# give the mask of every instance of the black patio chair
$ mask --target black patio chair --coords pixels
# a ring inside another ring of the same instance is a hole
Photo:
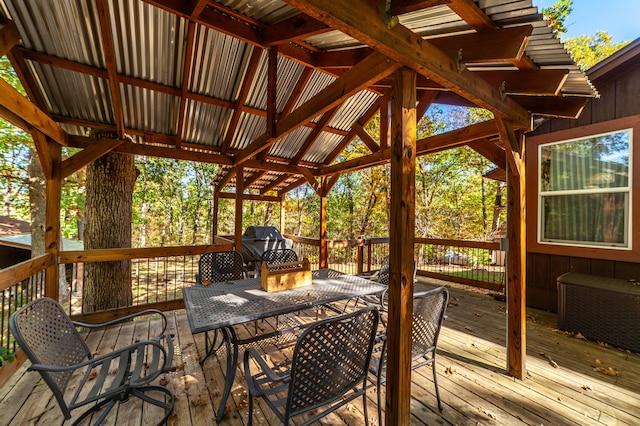
[[[243,279],[248,277],[243,257],[241,253],[233,250],[228,251],[212,252],[203,253],[199,259],[198,272],[196,275],[196,285],[207,285],[214,282],[225,282],[234,280]]]
[[[31,362],[30,371],[37,371],[53,393],[66,419],[70,419],[72,410],[87,405],[91,405],[73,424],[78,424],[104,408],[94,424],[101,424],[116,403],[126,401],[132,396],[164,409],[164,415],[158,424],[164,424],[173,409],[174,399],[173,393],[164,387],[149,385],[162,374],[176,369],[172,367],[173,347],[171,335],[164,334],[167,323],[166,317],[157,310],[145,311],[102,324],[90,325],[71,321],[62,308],[54,299],[41,298],[30,302],[14,313],[9,320],[10,329],[16,340]],[[98,356],[92,354],[76,327],[96,328],[115,324],[143,314],[158,314],[164,319],[162,334],[155,339],[140,341],[109,353]],[[79,383],[70,384],[71,379],[78,372],[81,378]]]
[[[245,376],[249,391],[249,410],[248,425],[252,424],[254,397],[263,398],[266,404],[285,425],[289,425],[292,418],[308,413],[312,416],[299,424],[306,425],[314,422],[359,397],[363,396],[364,418],[368,419],[366,389],[368,369],[377,328],[379,315],[375,307],[368,307],[359,311],[326,319],[312,325],[304,331],[298,339],[290,362],[271,368],[255,349],[249,348],[245,351],[244,360]],[[251,369],[252,360],[259,368],[258,373],[252,374]]]
[[[367,306],[376,306],[379,310],[381,314],[381,321],[386,325],[385,315],[388,310],[388,291],[386,290],[378,295],[361,296],[355,299],[355,308],[357,308],[358,303],[363,303]],[[367,278],[376,281],[380,284],[387,286],[389,285],[390,275],[389,256],[385,256],[381,264],[381,268],[374,274],[373,274]],[[413,282],[416,283],[417,271],[417,262],[414,261]],[[348,301],[344,309],[346,310],[349,305]]]
[[[432,369],[438,407],[441,412],[443,408],[438,389],[435,358],[439,333],[444,319],[449,296],[448,291],[445,287],[439,287],[415,294],[413,300],[412,343],[412,371],[425,365],[431,364]],[[378,343],[374,351],[369,370],[376,378],[378,401],[378,419],[380,425],[382,420],[381,388],[386,382],[384,375],[386,371],[387,349],[387,341],[385,333],[378,336]]]

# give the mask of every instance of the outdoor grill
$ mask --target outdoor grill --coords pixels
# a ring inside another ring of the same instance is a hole
[[[249,226],[245,231],[242,238],[242,254],[245,260],[249,265],[253,265],[261,260],[262,254],[266,251],[272,249],[291,249],[293,246],[293,241],[282,236],[278,229],[272,226]]]

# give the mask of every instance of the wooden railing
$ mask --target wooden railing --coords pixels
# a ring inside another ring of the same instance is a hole
[[[146,309],[170,310],[183,308],[182,289],[186,286],[194,285],[200,254],[210,251],[220,251],[233,249],[233,241],[217,238],[216,244],[195,246],[67,251],[59,253],[59,264],[66,265],[68,291],[59,291],[59,300],[73,320],[91,323],[103,322]],[[504,278],[504,254],[497,243],[416,238],[415,244],[419,275],[435,278],[498,291],[502,291]],[[8,327],[8,318],[14,311],[28,302],[45,294],[45,270],[55,262],[52,256],[45,255],[0,271],[0,346],[8,347],[13,353],[16,349]],[[129,307],[90,313],[83,310],[84,286],[84,264],[91,262],[102,262],[128,260],[132,262],[132,283],[133,304]],[[347,273],[356,274],[380,269],[383,258],[389,254],[389,237],[329,241],[329,267]],[[316,239],[285,235],[294,241],[294,248],[300,258],[307,257],[315,269],[319,267],[320,240]],[[19,350],[15,362],[6,364],[0,370],[0,387],[26,359]]]
[[[183,308],[182,287],[194,285],[200,255],[205,252],[231,250],[234,245],[227,243],[221,244],[193,246],[146,248],[111,249],[60,252],[60,264],[69,264],[71,269],[70,291],[66,295],[60,294],[60,301],[73,320],[92,323],[103,322],[146,309],[170,310]],[[131,260],[131,281],[133,302],[131,307],[89,313],[85,311],[83,304],[84,292],[84,264],[91,262],[121,261],[122,260]]]
[[[16,351],[16,344],[9,330],[9,318],[13,312],[32,300],[45,296],[45,269],[53,264],[54,260],[50,253],[36,258],[28,260],[0,271],[0,346],[6,347],[11,353],[15,353],[15,362],[5,363],[0,369],[0,388],[26,360],[26,356],[20,351]]]

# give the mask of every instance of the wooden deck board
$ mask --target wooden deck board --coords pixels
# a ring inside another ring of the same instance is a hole
[[[465,291],[458,286],[450,286],[451,298],[440,340],[437,361],[438,382],[444,409],[442,414],[437,408],[431,368],[427,366],[415,371],[412,377],[412,425],[447,425],[473,424],[486,425],[544,424],[585,425],[640,424],[640,355],[607,347],[562,333],[555,329],[555,315],[535,310],[528,310],[527,348],[528,378],[521,382],[505,375],[506,358],[505,341],[506,325],[505,304],[488,295]],[[174,334],[174,362],[178,371],[166,375],[167,386],[176,394],[175,409],[168,423],[172,425],[215,425],[215,411],[219,406],[226,367],[224,351],[220,350],[200,367],[198,360],[204,356],[204,334],[192,335],[184,310],[168,313],[168,331]],[[63,417],[52,394],[36,373],[29,373],[23,366],[0,391],[0,424],[13,425],[28,424],[50,426],[63,424]],[[86,336],[89,347],[97,353],[104,353],[138,339],[145,339],[159,332],[160,320],[147,320],[129,323],[103,331],[93,331]],[[361,398],[323,420],[319,424],[375,425],[377,421],[376,392],[373,387],[367,392],[368,419],[365,423]],[[243,426],[247,423],[247,397],[241,355],[240,363],[222,425]],[[133,400],[119,406],[108,418],[106,424],[150,424],[154,415]],[[291,358],[291,346],[265,344],[262,348],[270,362],[279,363]],[[254,410],[254,425],[278,425],[277,418],[258,400]],[[247,337],[255,332],[253,322],[236,329],[240,336]],[[261,332],[276,329],[275,319],[257,322]],[[315,321],[315,311],[304,313],[295,319],[303,321]],[[610,368],[617,370],[617,376],[606,375],[595,368]],[[76,384],[81,377],[73,377]]]

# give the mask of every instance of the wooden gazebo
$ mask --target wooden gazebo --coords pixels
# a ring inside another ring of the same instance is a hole
[[[57,259],[60,235],[59,213],[61,180],[109,151],[214,163],[224,166],[217,181],[216,198],[230,196],[222,188],[235,186],[236,213],[235,244],[240,245],[242,200],[247,198],[280,201],[285,193],[302,184],[310,184],[321,199],[320,264],[327,265],[326,196],[341,173],[391,162],[391,268],[389,330],[390,348],[386,416],[388,424],[408,424],[410,396],[410,317],[413,289],[415,156],[466,144],[505,170],[508,184],[508,373],[519,378],[525,377],[525,186],[523,134],[532,129],[535,116],[577,117],[595,91],[530,1],[394,0],[384,2],[317,0],[149,0],[106,0],[84,1],[0,0],[0,55],[8,55],[25,88],[28,98],[0,80],[0,116],[32,134],[47,180],[47,251]],[[416,122],[432,103],[482,107],[494,113],[493,120],[416,141]],[[350,161],[335,163],[339,153],[357,136],[372,152]],[[377,112],[381,118],[379,145],[363,128]],[[119,139],[98,139],[86,136],[89,129],[115,131]],[[48,289],[57,290],[57,266],[47,268]],[[82,148],[77,154],[62,159],[62,146]]]

